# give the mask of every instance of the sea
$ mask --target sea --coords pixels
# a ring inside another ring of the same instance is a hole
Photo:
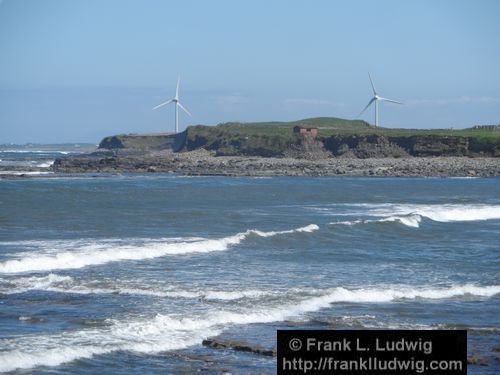
[[[357,329],[468,330],[468,355],[478,360],[467,368],[469,374],[500,374],[500,178],[487,178],[237,177],[189,177],[172,174],[60,175],[47,172],[15,179],[12,175],[0,176],[0,372],[19,374],[222,374],[275,374],[276,357],[203,346],[204,339],[234,340],[274,350],[277,329]],[[16,152],[0,153],[0,159],[24,165],[48,163],[70,151]]]

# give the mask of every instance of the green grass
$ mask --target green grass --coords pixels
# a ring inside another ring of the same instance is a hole
[[[213,127],[198,126],[189,128],[196,133],[202,134],[206,136],[217,134],[221,136],[276,136],[282,138],[290,139],[293,134],[293,127],[298,125],[305,126],[317,127],[319,137],[328,137],[334,135],[378,135],[392,137],[433,136],[451,136],[481,138],[489,140],[500,140],[500,131],[496,130],[474,129],[471,128],[458,130],[442,129],[409,129],[374,127],[361,120],[348,120],[336,118],[324,117],[288,122],[270,122],[248,123],[226,123]]]
[[[383,136],[389,138],[436,137],[437,143],[439,138],[463,138],[467,138],[464,142],[470,144],[471,149],[478,150],[496,148],[500,147],[500,131],[496,130],[476,129],[471,128],[458,130],[444,129],[410,129],[376,128],[361,120],[350,120],[325,117],[288,122],[226,123],[215,126],[205,126],[201,125],[189,127],[187,131],[187,149],[191,150],[201,147],[211,150],[215,150],[222,155],[242,154],[247,155],[275,156],[280,155],[293,144],[301,143],[301,137],[293,133],[293,128],[298,125],[318,128],[318,140],[325,140],[333,136],[347,137],[352,136]]]

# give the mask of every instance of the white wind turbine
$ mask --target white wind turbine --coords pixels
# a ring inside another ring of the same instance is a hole
[[[153,108],[153,110],[157,109],[168,104],[172,102],[175,104],[175,133],[179,133],[178,120],[178,109],[179,107],[190,116],[191,116],[190,112],[179,102],[179,89],[180,77],[179,75],[177,82],[175,97],[165,102],[160,104]]]
[[[370,73],[368,73],[374,96],[371,99],[366,106],[360,113],[357,117],[359,118],[374,101],[375,103],[375,127],[378,127],[378,102],[381,101],[385,101],[398,104],[403,104],[403,103],[393,100],[382,97],[378,95],[374,86]]]

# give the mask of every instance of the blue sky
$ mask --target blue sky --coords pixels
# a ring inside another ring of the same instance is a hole
[[[174,95],[177,74],[181,75],[180,98],[194,116],[180,115],[180,128],[195,124],[212,125],[228,121],[294,120],[322,116],[355,118],[372,96],[367,72],[370,71],[380,95],[405,102],[403,106],[386,103],[380,105],[380,124],[387,127],[460,128],[486,123],[500,123],[500,1],[438,1],[373,1],[213,0],[207,1],[124,0],[0,0],[0,143],[49,142],[97,142],[104,136],[118,133],[173,131],[175,114],[171,106],[152,111],[152,107]],[[374,115],[371,108],[361,117],[372,123]]]

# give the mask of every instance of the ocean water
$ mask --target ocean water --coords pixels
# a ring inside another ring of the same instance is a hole
[[[29,176],[38,175],[50,175],[53,173],[50,169],[56,159],[68,155],[80,154],[86,152],[91,152],[95,149],[91,145],[85,144],[81,145],[77,144],[64,144],[57,148],[46,146],[40,148],[35,145],[32,147],[9,147],[4,145],[0,145],[0,178],[7,176],[25,175]]]
[[[276,373],[276,361],[271,357],[203,347],[202,340],[208,337],[242,340],[269,348],[275,347],[276,329],[371,329],[390,328],[413,329],[468,329],[468,354],[482,357],[489,366],[469,366],[470,374],[492,374],[500,372],[498,353],[492,350],[500,345],[500,178],[256,178],[186,177],[163,174],[146,175],[60,177],[0,180],[0,372],[44,374],[215,373]]]

